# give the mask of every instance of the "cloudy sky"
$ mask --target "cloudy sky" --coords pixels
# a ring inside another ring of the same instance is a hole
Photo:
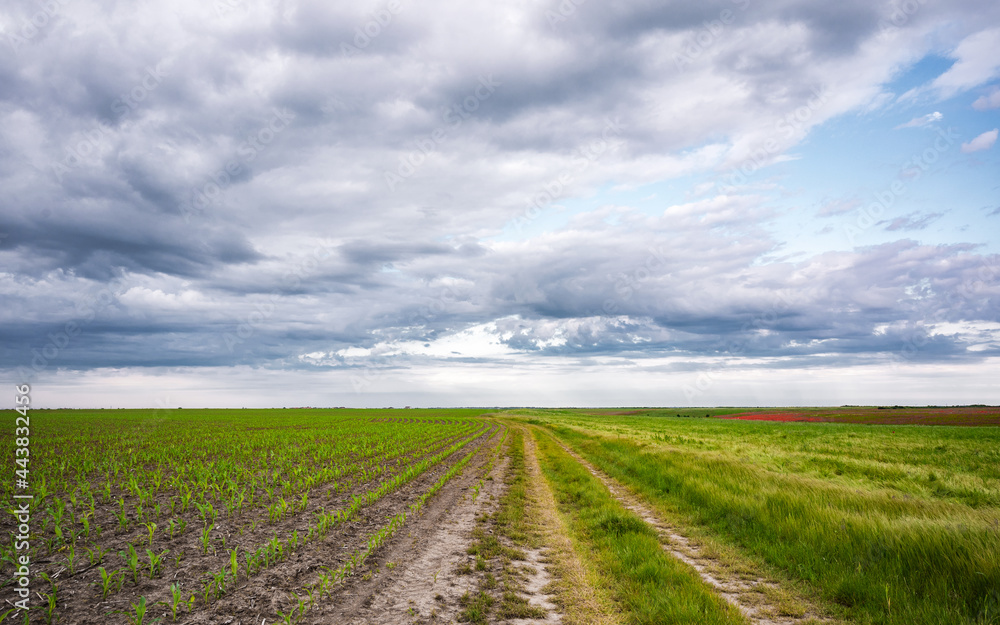
[[[276,0],[145,1],[5,0],[0,11],[0,360],[8,383],[30,381],[37,406],[827,405],[877,403],[1000,403],[1000,146],[1000,4],[987,0],[844,1],[782,0],[655,1],[531,0],[457,2]]]

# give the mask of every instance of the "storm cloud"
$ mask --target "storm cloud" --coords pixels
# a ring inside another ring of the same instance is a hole
[[[796,200],[798,182],[780,166],[806,160],[816,132],[852,120],[876,120],[920,159],[951,116],[944,105],[955,100],[981,121],[962,143],[997,126],[995,39],[1000,7],[991,2],[900,3],[726,0],[718,2],[491,2],[415,4],[407,0],[346,3],[227,0],[148,5],[80,0],[11,0],[0,9],[0,327],[2,364],[12,379],[49,385],[53,405],[85,404],[78,382],[91,376],[132,376],[153,388],[131,394],[124,404],[150,405],[157,374],[215,380],[228,392],[292,374],[330,376],[332,392],[314,391],[311,400],[329,405],[382,405],[407,381],[422,380],[415,404],[487,403],[495,395],[479,393],[504,368],[530,375],[643,370],[667,381],[678,372],[774,372],[884,367],[985,366],[1000,355],[1000,258],[994,245],[956,235],[964,212],[937,200],[911,205],[916,177],[946,187],[957,168],[994,169],[990,141],[939,150],[924,169],[901,170],[897,159],[864,189],[832,193],[818,208]],[[572,383],[553,395],[510,395],[510,404],[621,402],[622,395],[576,394]],[[908,86],[894,82],[926,57],[948,59],[943,69]],[[823,229],[839,242],[797,251],[798,231]],[[711,393],[659,398],[660,403],[716,403]],[[996,202],[996,185],[979,187],[976,200]],[[202,387],[182,402],[216,404]],[[775,392],[773,404],[799,399],[795,389]],[[874,216],[870,199],[888,196]]]

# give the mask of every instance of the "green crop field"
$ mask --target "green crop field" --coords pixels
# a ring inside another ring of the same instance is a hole
[[[17,555],[28,545],[36,581],[31,585],[44,600],[32,622],[49,622],[67,600],[57,589],[74,586],[84,575],[92,580],[63,611],[63,621],[82,622],[87,607],[102,604],[94,621],[119,613],[138,620],[160,600],[173,616],[209,608],[238,582],[258,576],[297,551],[324,540],[333,527],[354,521],[360,512],[444,461],[461,462],[464,448],[491,426],[472,417],[482,411],[463,411],[237,410],[31,411],[30,415],[30,519],[31,535],[19,539],[15,515],[4,515],[3,577],[12,587]],[[307,589],[319,591],[352,571],[401,519],[394,519],[365,537],[366,547],[351,553]],[[5,501],[15,502],[15,436],[4,438]],[[292,604],[279,612],[305,610]]]
[[[30,411],[26,431],[3,437],[5,515],[0,519],[4,623],[211,623],[217,614],[257,623],[355,622],[335,611],[358,596],[405,589],[438,538],[466,505],[471,523],[453,550],[456,564],[426,570],[428,609],[411,588],[398,612],[375,615],[387,622],[505,622],[507,618],[544,619],[547,611],[560,611],[564,623],[783,623],[1000,624],[1000,427],[900,425],[901,411],[701,410],[417,410],[279,409],[273,410],[142,410]],[[912,413],[921,420],[962,420],[961,411]],[[472,587],[449,608],[446,587]],[[977,408],[970,421],[995,419],[997,412]],[[551,578],[546,584],[525,581],[542,567]],[[31,588],[27,603],[17,589]]]

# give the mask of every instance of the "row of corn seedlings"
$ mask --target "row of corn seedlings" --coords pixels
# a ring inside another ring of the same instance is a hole
[[[360,569],[368,558],[403,526],[409,516],[419,513],[428,500],[464,468],[474,455],[483,448],[480,447],[469,452],[446,472],[405,511],[392,516],[387,524],[367,538],[365,546],[351,553],[343,564],[336,569],[326,568],[326,573],[320,574],[317,581],[303,588],[297,593],[293,593],[290,598],[290,607],[288,611],[280,611],[276,614],[287,625],[297,624],[313,606],[318,601],[325,595],[331,596],[335,586]],[[495,436],[497,430],[493,430],[488,440]]]
[[[403,472],[383,483],[375,490],[355,497],[348,508],[327,513],[323,511],[316,514],[316,520],[302,536],[296,529],[283,541],[276,534],[256,549],[242,551],[235,549],[229,551],[229,559],[219,566],[208,571],[198,582],[198,591],[183,597],[177,594],[180,586],[171,585],[171,603],[160,602],[175,611],[185,607],[192,612],[196,606],[206,607],[225,595],[241,575],[247,579],[281,562],[306,543],[324,539],[334,526],[357,517],[360,509],[391,493],[468,445],[476,437],[468,437],[444,450],[409,467]],[[117,589],[121,591],[121,583],[117,583]],[[129,571],[134,566],[129,563]]]
[[[170,551],[153,545],[156,540],[173,540],[183,535],[189,524],[200,523],[204,545],[215,522],[221,517],[239,519],[256,510],[267,510],[268,521],[276,524],[291,514],[305,511],[311,494],[323,490],[323,480],[334,481],[326,490],[328,495],[344,484],[367,483],[389,474],[395,475],[386,484],[412,472],[419,463],[407,466],[406,461],[449,441],[466,438],[483,422],[476,420],[445,424],[430,423],[404,427],[394,424],[372,424],[350,419],[333,419],[306,432],[281,427],[258,433],[218,431],[214,438],[202,427],[199,436],[178,436],[167,427],[159,434],[115,435],[114,447],[106,432],[91,430],[75,435],[65,433],[73,424],[62,423],[53,436],[38,435],[33,446],[32,489],[35,496],[31,517],[39,521],[32,527],[33,561],[42,554],[62,556],[53,563],[72,574],[104,564],[106,555],[118,551],[124,566],[113,571],[101,566],[100,594],[104,599],[120,590],[127,580],[136,585],[142,578],[157,579],[167,567]],[[14,571],[13,543],[0,546],[0,563],[5,578]],[[216,576],[214,595],[221,594],[227,575]],[[364,506],[378,499],[371,489],[362,495]],[[65,456],[71,447],[80,462],[68,463]],[[288,540],[295,546],[308,537],[293,535]],[[39,576],[53,572],[40,567]],[[317,517],[322,523],[327,512]]]

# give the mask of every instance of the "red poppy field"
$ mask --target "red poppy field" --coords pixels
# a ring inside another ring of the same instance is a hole
[[[764,411],[750,411],[733,414],[718,415],[718,418],[760,421],[795,422],[824,422],[881,425],[937,425],[960,426],[993,426],[1000,425],[1000,407],[970,406],[968,407],[861,407],[839,408],[813,408],[800,410]]]

